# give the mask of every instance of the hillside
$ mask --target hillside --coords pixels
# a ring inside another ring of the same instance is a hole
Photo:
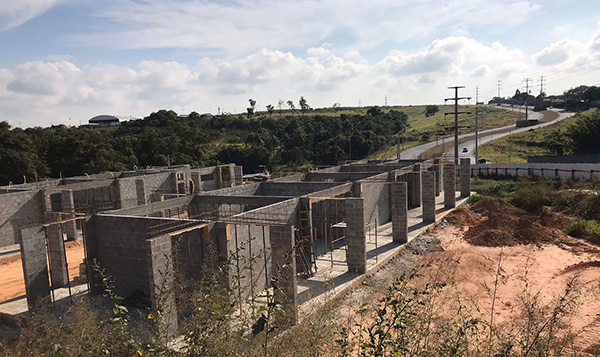
[[[10,128],[6,122],[0,122],[0,184],[29,182],[47,177],[71,176],[108,171],[128,170],[138,167],[190,164],[194,166],[205,166],[231,162],[243,165],[246,172],[253,172],[257,165],[264,164],[272,171],[289,171],[302,170],[319,163],[335,163],[340,160],[356,160],[376,156],[384,151],[388,143],[395,143],[397,134],[405,130],[405,148],[426,141],[434,140],[436,123],[442,128],[450,125],[452,118],[443,118],[444,106],[431,116],[425,116],[426,106],[381,107],[308,110],[303,116],[299,111],[291,112],[257,113],[250,118],[245,115],[201,116],[195,113],[183,118],[172,111],[160,110],[143,119],[124,122],[118,127],[100,128],[55,126],[48,128]],[[483,127],[506,125],[516,120],[511,112],[493,108],[482,108]],[[463,131],[473,129],[474,114],[461,117],[460,124]],[[473,111],[473,106],[460,109]]]

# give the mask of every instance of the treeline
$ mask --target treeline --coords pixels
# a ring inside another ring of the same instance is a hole
[[[600,153],[600,142],[598,139],[600,136],[600,109],[594,108],[578,115],[575,122],[564,130],[554,130],[544,139],[544,144],[549,151],[555,155],[575,155],[596,154]]]
[[[571,111],[582,111],[596,107],[600,107],[600,87],[582,85],[565,91],[562,95],[552,96],[548,96],[544,93],[534,96],[526,92],[522,92],[517,89],[514,96],[505,98],[495,97],[488,104],[497,104],[524,105],[533,106],[536,111],[541,110],[545,110],[550,107],[562,108]]]
[[[249,119],[242,115],[199,116],[191,115],[187,118],[180,118],[174,111],[160,110],[143,119],[124,122],[118,127],[92,129],[84,127],[70,128],[61,125],[47,128],[11,128],[7,122],[0,122],[0,184],[17,183],[48,177],[71,176],[109,171],[130,170],[135,167],[159,166],[189,163],[194,166],[206,166],[232,162],[243,165],[245,172],[252,172],[257,165],[265,164],[272,170],[294,170],[314,163],[363,158],[384,147],[387,136],[400,132],[407,124],[408,117],[405,113],[393,110],[386,113],[378,109],[368,110],[366,115],[352,115],[342,114],[337,116],[319,115],[269,117],[257,115]]]

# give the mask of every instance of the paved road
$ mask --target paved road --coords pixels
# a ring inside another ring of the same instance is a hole
[[[479,138],[479,146],[502,137],[521,132],[533,129],[549,126],[574,115],[576,113],[567,112],[556,110],[552,110],[559,114],[558,118],[552,121],[543,123],[537,125],[526,127],[518,128],[513,125],[511,127],[513,128],[509,132],[494,134],[485,137]],[[459,149],[459,157],[463,158],[467,157],[471,159],[471,163],[475,163],[475,139],[473,134],[472,140],[460,144]],[[537,112],[528,114],[531,119],[542,119],[542,114]],[[445,153],[445,157],[450,158],[454,157],[454,150],[452,149]],[[464,153],[462,152],[463,148],[467,148],[468,152]],[[521,109],[512,109],[516,111]]]
[[[487,142],[517,132],[539,127],[550,125],[574,114],[572,113],[565,113],[559,112],[559,118],[551,122],[539,124],[539,125],[522,128],[516,128],[514,124],[502,127],[484,130],[479,132],[479,135],[483,135],[493,133],[497,133],[499,134],[487,136]],[[408,149],[401,152],[400,159],[418,159],[423,152],[436,147],[436,141],[416,146]],[[466,138],[472,138],[472,140],[460,145],[460,151],[464,147],[468,147],[469,153],[464,153],[465,157],[469,157],[472,150],[474,150],[474,143],[475,133],[467,133],[459,135],[459,140]],[[541,119],[541,113],[530,110],[530,115],[528,116],[532,119]],[[510,110],[520,111],[524,112],[525,110],[521,108],[504,108]],[[453,149],[446,153],[446,156],[453,157]],[[453,142],[453,138],[446,138],[446,143]],[[498,133],[509,129],[515,129],[510,132],[502,133]],[[441,145],[442,141],[441,138],[437,143]],[[482,137],[480,140],[480,146],[483,141]],[[474,163],[474,158],[472,160]]]

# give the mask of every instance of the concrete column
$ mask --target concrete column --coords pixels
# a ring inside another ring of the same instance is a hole
[[[162,314],[158,329],[163,341],[172,339],[177,336],[178,325],[177,308],[175,298],[173,292],[173,279],[172,274],[165,273],[173,266],[172,247],[172,236],[165,235],[146,240],[147,267],[148,269],[149,286],[152,308],[155,313],[160,310]]]
[[[422,173],[422,200],[423,204],[422,209],[423,222],[435,222],[436,217],[435,192],[435,172],[431,171],[427,171]]]
[[[242,185],[243,183],[243,167],[239,165],[235,165],[233,170],[234,176],[235,185]]]
[[[137,205],[144,205],[146,204],[146,200],[145,183],[143,179],[136,179],[135,182],[136,193]]]
[[[284,324],[295,325],[298,321],[297,281],[297,269],[295,255],[295,251],[294,226],[278,225],[272,225],[268,227],[271,245],[272,264],[271,267],[272,271],[271,276],[278,278],[278,286],[281,291],[276,297],[277,301],[282,304],[285,315],[281,317]]]
[[[471,173],[470,164],[470,158],[460,158],[460,180],[461,196],[466,197],[470,196],[471,191],[470,182]]]
[[[409,209],[421,206],[421,172],[407,172],[405,178],[406,176],[406,181],[408,185],[408,205]]]
[[[455,166],[453,163],[443,164],[443,172],[444,194],[444,208],[454,208],[456,204],[455,185]]]
[[[67,219],[75,217],[75,208],[73,194],[73,190],[61,190],[61,211],[67,213],[72,213],[72,215],[65,216],[64,218]],[[67,240],[72,241],[77,240],[77,232],[76,221],[72,221],[68,222],[63,225],[67,236]]]
[[[41,303],[50,301],[50,292],[45,244],[45,235],[43,227],[34,227],[21,230],[20,249],[21,253],[27,301],[28,307],[31,311]]]
[[[346,198],[345,203],[347,228],[346,229],[347,260],[348,270],[353,273],[364,274],[366,271],[366,238],[365,229],[364,206],[364,198]]]
[[[392,230],[393,242],[403,244],[408,242],[408,216],[407,212],[408,208],[407,201],[407,182],[395,182],[391,184]]]
[[[428,171],[430,171],[434,172],[435,190],[435,195],[436,197],[440,195],[441,189],[441,168],[439,164],[435,164],[429,168]]]
[[[49,261],[50,265],[52,286],[55,288],[67,285],[68,279],[66,263],[66,257],[64,248],[63,233],[60,224],[53,224],[45,228],[45,232],[48,245]]]

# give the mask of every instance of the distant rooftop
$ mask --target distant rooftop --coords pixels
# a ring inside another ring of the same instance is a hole
[[[92,124],[99,124],[104,123],[102,124],[111,123],[118,123],[119,121],[120,120],[116,117],[111,115],[99,115],[89,119],[89,123]]]

